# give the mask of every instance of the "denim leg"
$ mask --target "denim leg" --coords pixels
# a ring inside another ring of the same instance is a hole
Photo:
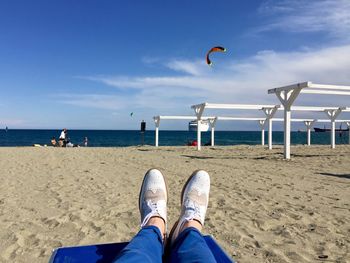
[[[201,233],[195,228],[190,227],[182,231],[177,238],[171,248],[170,257],[169,262],[185,262],[187,263],[192,262],[205,262],[207,263],[216,262],[216,261],[211,251],[203,237]]]
[[[163,247],[162,238],[160,231],[157,227],[153,226],[146,226],[141,229],[138,233],[122,251],[121,251],[113,262],[119,262],[117,263],[124,262],[133,263],[146,262],[153,263],[162,262]]]

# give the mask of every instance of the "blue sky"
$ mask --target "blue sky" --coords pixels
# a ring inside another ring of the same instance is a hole
[[[190,106],[206,101],[216,103],[278,104],[277,97],[267,94],[267,89],[308,80],[318,83],[350,85],[350,2],[346,0],[334,0],[226,1],[156,1],[50,1],[0,0],[0,127],[23,128],[114,129],[138,129],[140,120],[144,119],[149,123],[148,127],[153,128],[152,115],[194,115]],[[349,98],[304,95],[298,98],[297,105],[328,106],[350,106]],[[214,66],[209,68],[205,63],[205,55],[208,49],[220,44],[229,50],[224,54],[213,54]],[[239,122],[218,124],[218,129],[259,129],[256,123]],[[259,117],[264,115],[260,112],[235,112],[217,112],[220,115]],[[186,122],[163,122],[162,129],[186,129]],[[296,117],[325,117],[307,113],[298,113]],[[344,113],[343,118],[350,118]]]

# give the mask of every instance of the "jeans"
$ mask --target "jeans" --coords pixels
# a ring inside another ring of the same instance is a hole
[[[148,226],[142,228],[138,233],[120,253],[114,261],[119,263],[124,262],[144,262],[155,263],[162,262],[163,249],[162,238],[161,234],[158,228],[154,226]],[[169,258],[166,262],[206,262],[210,263],[216,261],[210,249],[207,245],[201,233],[195,228],[190,227],[181,232],[170,249]]]

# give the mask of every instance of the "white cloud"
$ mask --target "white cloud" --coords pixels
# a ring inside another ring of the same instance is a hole
[[[165,65],[169,68],[173,70],[182,72],[187,73],[191,75],[197,76],[202,74],[204,72],[200,70],[204,64],[205,63],[201,61],[203,60],[198,60],[193,62],[189,61],[179,60],[174,60],[169,62]]]
[[[124,101],[121,97],[112,95],[92,94],[71,94],[67,95],[63,94],[57,94],[56,97],[59,98],[58,101],[65,104],[83,107],[103,109],[112,110],[119,110],[125,108],[127,105],[126,101]]]
[[[256,31],[266,31],[277,30],[293,32],[325,32],[332,36],[346,41],[350,41],[350,0],[319,0],[315,1],[303,0],[285,0],[283,1],[267,1],[262,4],[259,9],[259,13],[263,15],[270,16],[272,20],[267,24],[261,27]]]
[[[350,85],[350,75],[347,71],[350,67],[350,60],[346,54],[350,54],[350,45],[315,50],[306,50],[295,52],[286,52],[262,51],[253,56],[241,61],[231,61],[211,68],[203,64],[185,61],[184,63],[200,75],[163,76],[155,77],[96,76],[87,78],[125,91],[120,96],[90,94],[83,96],[79,95],[64,99],[64,103],[80,106],[117,110],[132,108],[142,109],[150,115],[163,114],[192,114],[190,105],[206,101],[222,103],[279,103],[275,96],[266,94],[268,89],[297,82],[310,81],[317,83]],[[297,105],[332,106],[345,105],[350,106],[350,97],[301,95],[297,101]],[[176,60],[177,64],[182,64],[180,60]],[[128,94],[127,90],[134,90]]]

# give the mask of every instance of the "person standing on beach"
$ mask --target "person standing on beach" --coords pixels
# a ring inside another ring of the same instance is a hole
[[[59,139],[59,145],[60,147],[64,147],[66,146],[67,134],[67,129],[65,128],[63,129],[62,129]]]
[[[87,147],[88,145],[88,138],[86,136],[84,139],[84,146]]]

